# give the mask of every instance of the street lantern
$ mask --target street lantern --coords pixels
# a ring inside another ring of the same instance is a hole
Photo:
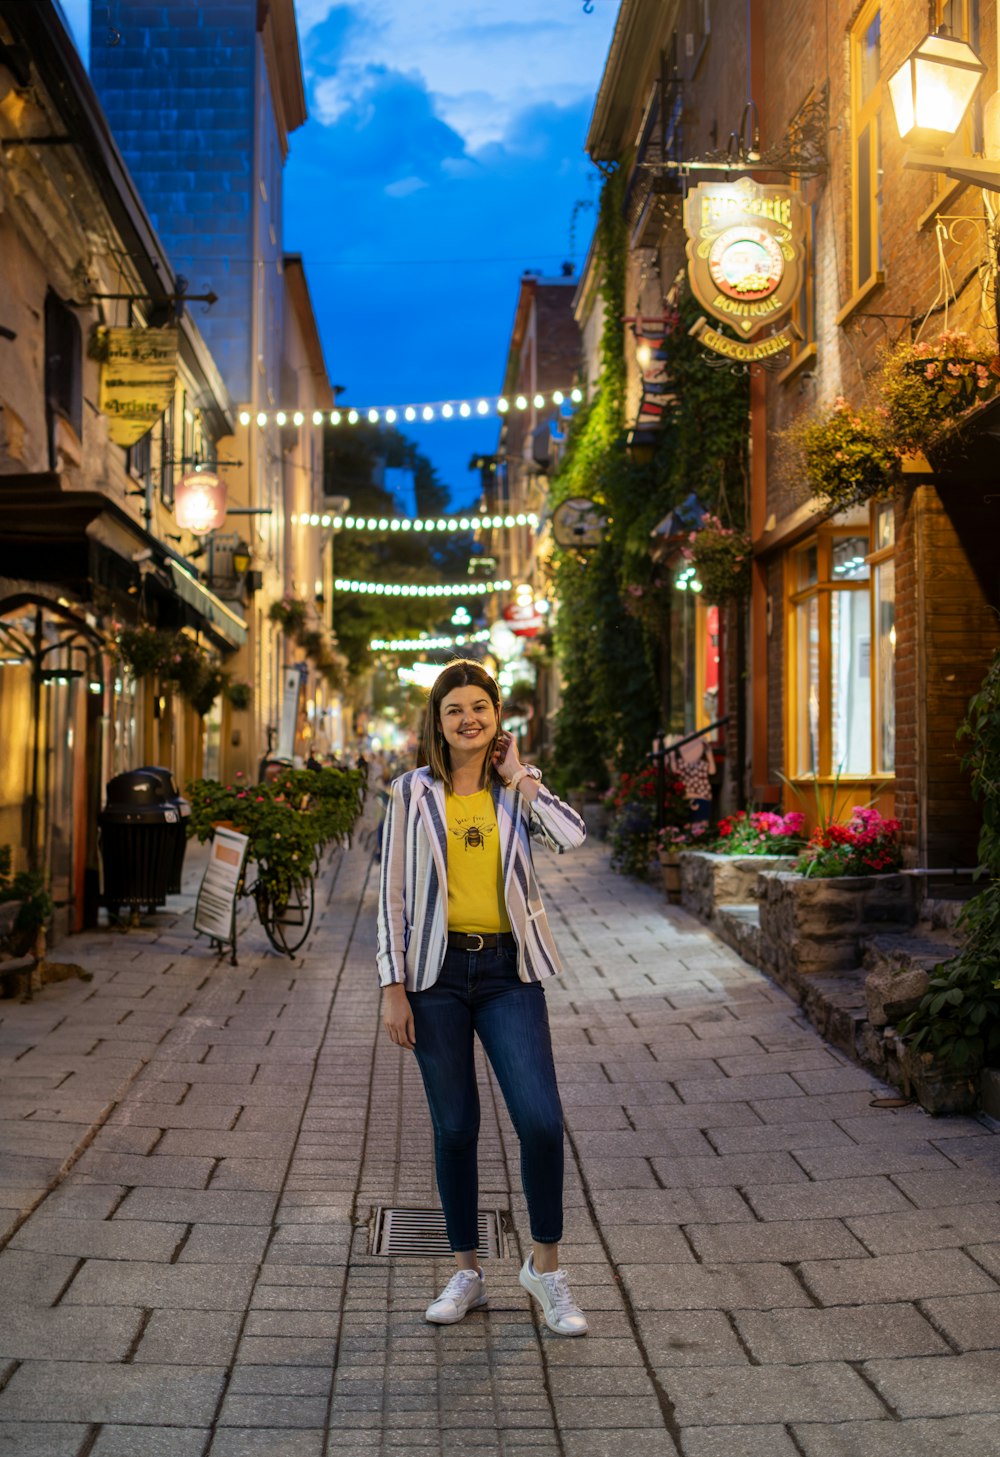
[[[889,89],[899,134],[904,143],[918,147],[943,148],[957,135],[987,68],[968,42],[940,32],[926,35],[889,80]]]

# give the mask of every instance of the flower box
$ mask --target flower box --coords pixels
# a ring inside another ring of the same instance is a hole
[[[680,857],[678,851],[668,851],[660,849],[657,854],[661,868],[664,892],[671,903],[680,904],[682,897],[682,887]]]
[[[758,879],[762,871],[790,871],[795,863],[795,856],[763,855],[732,855],[701,851],[682,851],[679,858],[682,889],[682,902],[686,909],[710,926],[715,924],[717,907],[724,905],[747,905],[756,898]]]
[[[761,946],[764,967],[785,984],[796,984],[801,976],[830,975],[860,967],[862,959],[862,938],[888,930],[906,930],[917,924],[916,880],[901,873],[861,876],[809,876],[785,872],[759,875],[756,892],[760,908]]]

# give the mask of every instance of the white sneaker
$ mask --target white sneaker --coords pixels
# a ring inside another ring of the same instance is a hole
[[[424,1315],[428,1322],[439,1324],[451,1324],[462,1320],[469,1310],[485,1305],[487,1301],[485,1278],[480,1270],[458,1269],[439,1296],[428,1307]]]
[[[566,1273],[562,1269],[541,1275],[535,1271],[530,1254],[519,1275],[520,1284],[540,1303],[545,1320],[550,1329],[559,1334],[569,1336],[581,1336],[588,1333],[588,1323],[584,1314],[575,1303],[570,1292]]]

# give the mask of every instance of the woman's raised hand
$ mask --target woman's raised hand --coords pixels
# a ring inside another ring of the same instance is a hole
[[[415,1032],[413,1016],[404,985],[399,982],[383,988],[382,1005],[382,1018],[384,1027],[392,1042],[401,1047],[412,1051],[415,1047]]]
[[[520,766],[520,762],[515,740],[513,736],[502,729],[498,736],[492,759],[493,764],[502,779],[507,783]]]

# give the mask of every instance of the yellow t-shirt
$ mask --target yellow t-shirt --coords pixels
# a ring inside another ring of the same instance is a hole
[[[446,794],[446,821],[448,833],[447,877],[448,899],[448,930],[494,934],[511,930],[504,897],[500,842],[493,799],[489,788],[470,795]]]

